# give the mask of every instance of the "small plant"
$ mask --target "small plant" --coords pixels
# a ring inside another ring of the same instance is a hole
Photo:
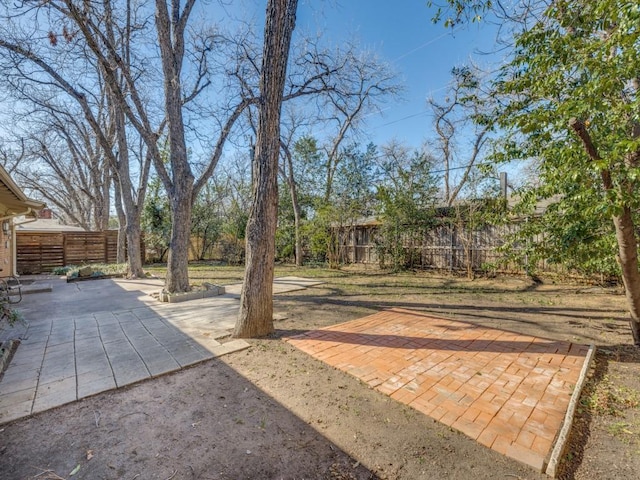
[[[608,430],[611,435],[620,437],[625,435],[623,434],[632,435],[635,433],[628,429],[632,426],[625,422],[614,422],[608,426]]]
[[[52,270],[52,274],[55,275],[67,275],[70,270],[77,267],[71,266],[63,266],[61,267],[56,267]]]
[[[74,279],[80,276],[87,276],[86,274],[80,275],[80,271],[90,271],[89,276],[95,278],[110,275],[122,275],[127,273],[127,264],[89,264],[81,266],[76,266],[72,265],[63,267],[59,267],[54,271],[54,275],[56,271],[62,272],[64,271],[68,279]]]
[[[4,301],[0,301],[0,320],[6,319],[9,325],[12,326],[16,323],[24,320],[20,313],[12,308],[7,301],[3,300]]]
[[[606,375],[595,389],[592,394],[581,399],[580,404],[583,409],[602,415],[610,415],[616,417],[621,417],[624,410],[628,409],[637,408],[640,404],[640,392],[634,389],[623,386],[616,387]]]

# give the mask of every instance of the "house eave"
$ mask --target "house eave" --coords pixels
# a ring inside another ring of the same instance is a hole
[[[37,216],[37,212],[45,208],[45,204],[36,200],[28,198],[16,184],[5,169],[0,164],[0,216],[5,219],[20,215]]]

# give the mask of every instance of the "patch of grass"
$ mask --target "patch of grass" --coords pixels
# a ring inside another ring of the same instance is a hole
[[[626,435],[624,434],[631,435],[635,434],[629,429],[632,425],[622,421],[612,423],[608,426],[608,430],[611,435],[620,437]]]
[[[582,398],[580,401],[581,408],[599,415],[608,415],[616,417],[622,417],[625,410],[640,407],[640,391],[624,386],[615,385],[607,375],[595,386],[591,395]]]
[[[78,267],[72,266],[64,266],[62,267],[56,267],[52,270],[52,274],[55,275],[67,275],[70,270]]]

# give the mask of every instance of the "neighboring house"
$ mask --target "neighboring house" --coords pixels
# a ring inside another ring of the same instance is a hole
[[[44,203],[28,198],[13,180],[7,171],[0,164],[0,277],[6,277],[16,274],[16,248],[14,219],[17,217],[23,217],[27,219],[37,218],[37,213],[45,207]]]
[[[39,212],[39,215],[35,218],[15,220],[15,228],[17,232],[45,233],[58,232],[81,232],[85,231],[82,227],[62,224],[56,217],[55,219],[50,209],[46,208]]]

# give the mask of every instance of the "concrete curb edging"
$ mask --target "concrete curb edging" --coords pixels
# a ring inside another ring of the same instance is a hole
[[[575,412],[578,402],[586,381],[588,372],[595,357],[596,347],[592,344],[589,349],[575,387],[560,431],[551,454],[549,460],[545,473],[552,478],[556,477],[558,467],[560,459],[564,453],[573,423]]]
[[[0,349],[0,378],[8,365],[11,359],[20,342],[19,340],[15,339],[10,339],[3,343],[0,342],[1,351]]]
[[[210,285],[204,290],[196,290],[188,292],[178,293],[170,293],[163,290],[160,292],[158,297],[159,301],[167,303],[175,303],[200,299],[208,298],[225,294],[225,286]]]

